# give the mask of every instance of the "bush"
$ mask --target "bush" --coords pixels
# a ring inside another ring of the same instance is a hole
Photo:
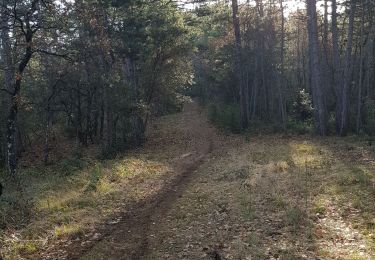
[[[208,117],[210,122],[215,123],[218,121],[219,116],[219,112],[216,104],[211,103],[211,104],[208,105]]]
[[[56,166],[60,169],[60,172],[67,176],[71,175],[78,170],[79,170],[83,169],[86,165],[85,161],[78,157],[74,157],[70,158],[64,159]]]
[[[172,93],[174,94],[164,96],[158,100],[158,104],[153,104],[153,108],[150,110],[152,110],[154,115],[157,116],[162,116],[175,113],[181,112],[183,108],[184,103],[185,103],[190,100],[189,97],[180,94]]]
[[[327,125],[328,133],[335,133],[336,131],[336,124],[337,122],[336,117],[336,113],[334,112],[330,112],[328,116],[329,116],[328,119]]]
[[[208,114],[209,120],[219,128],[223,130],[224,131],[233,133],[237,134],[241,132],[240,115],[240,109],[238,105],[232,104],[213,104],[211,103],[208,107]]]
[[[293,104],[293,116],[296,120],[304,122],[311,122],[313,118],[313,110],[312,101],[309,93],[306,92],[305,89],[303,89],[299,91],[296,101]]]
[[[0,168],[4,168],[6,165],[6,161],[4,157],[0,154]]]
[[[94,191],[96,191],[97,187],[97,183],[98,184],[100,180],[100,176],[102,175],[102,169],[100,164],[96,165],[92,171],[91,171],[89,184],[87,186],[85,190],[85,192]]]
[[[301,135],[311,133],[313,132],[313,128],[311,124],[307,122],[304,122],[293,119],[289,119],[287,123],[287,128],[289,133],[290,132],[294,134],[298,134]]]
[[[373,100],[367,100],[364,107],[365,113],[364,112],[365,117],[364,130],[366,134],[371,135],[375,135],[375,101]]]
[[[247,133],[252,134],[272,134],[282,132],[283,130],[282,126],[281,125],[273,122],[270,122],[257,120],[255,121],[250,122],[249,126],[247,130]]]

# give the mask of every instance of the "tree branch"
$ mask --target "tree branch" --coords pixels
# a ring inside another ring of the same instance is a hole
[[[63,58],[67,60],[72,61],[72,58],[70,58],[68,53],[66,54],[62,54],[58,53],[50,52],[46,50],[38,49],[37,49],[33,52],[36,52],[52,56]]]

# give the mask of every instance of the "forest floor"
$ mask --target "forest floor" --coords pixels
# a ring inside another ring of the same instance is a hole
[[[77,172],[76,177],[84,180],[68,195],[58,190],[52,195],[38,195],[39,200],[34,209],[39,217],[33,217],[22,231],[10,231],[2,236],[4,256],[35,259],[362,259],[375,259],[375,156],[371,142],[352,137],[347,138],[277,135],[228,135],[219,132],[208,123],[204,112],[194,103],[188,103],[182,113],[164,117],[151,125],[148,134],[148,141],[143,148],[107,164],[96,176],[94,182],[92,170],[88,177]],[[27,234],[35,231],[42,239],[44,233],[35,228],[50,230],[53,225],[54,235],[40,244],[35,244],[36,238]],[[22,249],[15,253],[14,246],[18,244]],[[20,246],[26,240],[34,243]]]

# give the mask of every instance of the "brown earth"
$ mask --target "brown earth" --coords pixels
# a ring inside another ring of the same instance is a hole
[[[186,143],[183,155],[177,152],[172,159],[172,168],[175,174],[172,180],[166,185],[153,197],[139,204],[133,206],[129,213],[121,217],[121,222],[114,226],[108,227],[107,234],[91,247],[83,251],[78,250],[78,253],[72,253],[67,257],[70,259],[143,259],[148,252],[150,226],[154,224],[153,219],[163,219],[163,217],[175,200],[181,196],[194,174],[196,170],[203,162],[212,149],[215,132],[213,128],[209,126],[205,119],[200,114],[200,110],[196,103],[190,103],[185,106],[182,114],[181,114],[183,125],[179,126],[179,133]],[[150,146],[159,146],[162,150],[164,142],[168,143],[168,140],[159,140],[150,136]],[[168,138],[167,135],[162,138]],[[154,144],[151,142],[158,142]]]
[[[144,184],[144,180],[140,179],[138,184],[136,181],[133,185],[146,186],[142,189],[147,189],[147,185],[152,186],[148,195],[144,199],[126,204],[125,208],[119,213],[114,214],[110,219],[90,232],[83,237],[64,239],[55,241],[44,250],[30,258],[57,259],[142,259],[147,251],[149,231],[155,217],[161,218],[173,203],[183,192],[197,169],[204,161],[212,149],[213,141],[216,131],[208,124],[202,111],[196,103],[192,102],[185,105],[183,112],[177,115],[173,115],[152,124],[149,131],[147,144],[137,153],[150,154],[158,154],[157,158],[171,169],[172,173],[150,183]]]
[[[350,139],[322,138],[303,136],[296,137],[283,135],[229,136],[219,133],[207,122],[206,117],[196,103],[190,103],[185,106],[183,113],[167,117],[153,124],[150,129],[146,146],[139,153],[157,154],[157,158],[172,169],[170,174],[147,184],[151,192],[140,201],[134,201],[83,238],[57,244],[41,255],[45,259],[234,259],[375,259],[375,199],[374,156],[364,144]],[[132,185],[145,185],[143,181]]]

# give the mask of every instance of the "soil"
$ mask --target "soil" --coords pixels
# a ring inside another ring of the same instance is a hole
[[[184,154],[172,158],[172,166],[174,173],[174,178],[166,185],[161,189],[157,195],[139,204],[134,205],[127,215],[121,216],[121,222],[114,226],[106,227],[107,230],[106,235],[90,247],[83,250],[73,250],[67,259],[142,259],[146,256],[148,251],[150,227],[154,223],[154,220],[160,220],[164,218],[165,214],[176,199],[180,197],[183,193],[186,187],[194,176],[194,173],[213,149],[213,139],[216,135],[215,131],[206,121],[201,114],[201,110],[196,103],[190,103],[185,106],[181,115],[183,124],[181,127],[184,131],[187,150],[184,150]],[[168,136],[163,137],[168,139]]]
[[[373,173],[375,169],[374,156],[368,152],[363,152],[363,147],[350,147],[350,151],[344,152],[346,143],[334,138],[324,139],[308,136],[295,137],[284,135],[233,136],[220,133],[207,122],[206,116],[195,102],[186,104],[182,113],[166,117],[152,124],[148,133],[148,141],[141,153],[158,154],[159,159],[170,166],[172,173],[150,186],[150,190],[159,187],[155,193],[129,205],[121,212],[83,238],[62,242],[43,255],[44,259],[220,259],[375,259],[374,210],[373,196],[375,189]],[[355,169],[356,177],[351,176]]]
[[[160,157],[168,163],[173,172],[172,176],[165,176],[161,186],[153,196],[146,196],[144,200],[133,202],[125,208],[122,213],[114,215],[111,219],[88,234],[84,238],[80,237],[61,240],[55,243],[38,256],[32,257],[47,259],[143,259],[147,253],[150,228],[155,219],[163,219],[163,217],[175,200],[181,196],[197,169],[204,161],[213,148],[213,139],[216,135],[216,130],[210,126],[196,103],[192,102],[185,105],[182,113],[177,115],[177,121],[172,115],[172,120],[159,125],[157,122],[153,123],[148,134],[148,141],[145,148],[140,152],[149,153],[161,153]],[[170,124],[170,129],[165,129],[165,123]]]

